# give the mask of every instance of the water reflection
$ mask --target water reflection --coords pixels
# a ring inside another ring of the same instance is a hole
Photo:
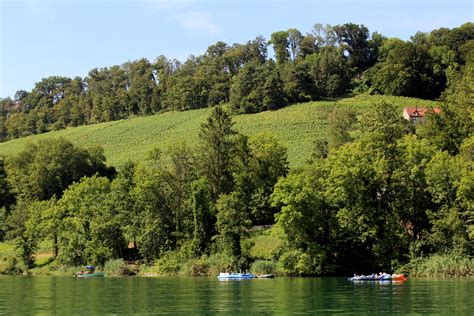
[[[474,308],[474,282],[469,280],[435,280],[413,279],[403,283],[395,282],[353,282],[340,278],[290,278],[258,279],[221,282],[214,278],[110,278],[80,279],[61,277],[12,277],[0,276],[0,314],[12,315],[25,314],[138,314],[146,314],[167,313],[171,314],[208,313],[218,312],[247,314],[257,312],[266,313],[273,312],[281,314],[296,313],[312,314],[319,313],[353,313],[401,314],[412,313],[469,314]]]

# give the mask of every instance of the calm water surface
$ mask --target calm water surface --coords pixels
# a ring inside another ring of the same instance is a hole
[[[474,280],[445,280],[411,279],[404,284],[381,283],[352,283],[342,278],[291,278],[259,279],[239,281],[222,281],[212,278],[115,278],[76,279],[71,277],[34,277],[0,276],[0,314],[11,315],[30,314],[55,315],[79,314],[84,315],[123,314],[214,314],[250,314],[254,313],[273,314],[335,314],[339,313],[354,314],[431,314],[474,315]]]

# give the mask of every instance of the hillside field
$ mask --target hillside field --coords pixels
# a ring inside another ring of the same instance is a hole
[[[200,125],[208,118],[211,108],[179,112],[168,112],[151,116],[130,118],[125,120],[109,122],[66,129],[14,140],[0,144],[0,156],[14,155],[24,149],[28,143],[44,139],[63,137],[80,146],[99,145],[103,147],[107,160],[107,164],[119,167],[128,161],[139,161],[144,159],[149,151],[156,147],[165,148],[172,146],[177,143],[184,142],[191,146],[197,143]],[[233,116],[236,128],[240,133],[251,136],[264,132],[271,133],[288,148],[288,154],[291,168],[301,167],[309,157],[315,140],[325,138],[327,133],[327,116],[334,107],[350,107],[360,113],[369,108],[371,104],[381,101],[397,104],[401,109],[405,106],[435,106],[438,102],[402,97],[376,96],[359,96],[352,98],[346,98],[335,101],[322,101],[297,104],[278,110],[253,114],[237,115]]]

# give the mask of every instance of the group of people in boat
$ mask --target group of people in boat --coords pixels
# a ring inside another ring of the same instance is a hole
[[[353,274],[355,275],[349,279],[355,281],[361,280],[362,281],[368,280],[366,281],[394,280],[401,281],[404,281],[408,278],[403,274],[391,274],[384,272],[380,272],[376,274],[367,275],[363,275]]]

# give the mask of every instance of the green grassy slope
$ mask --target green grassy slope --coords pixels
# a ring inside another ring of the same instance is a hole
[[[137,161],[144,159],[149,151],[155,147],[166,148],[180,142],[185,142],[189,145],[194,145],[197,141],[200,126],[210,114],[210,108],[190,111],[180,112],[170,112],[144,117],[137,117],[123,120],[67,129],[19,139],[0,144],[0,157],[15,154],[22,150],[27,143],[45,139],[63,137],[80,146],[101,145],[104,149],[108,165],[121,166],[128,160]],[[263,132],[269,132],[276,136],[278,140],[287,146],[291,168],[302,166],[309,156],[315,139],[326,137],[328,113],[335,107],[350,107],[359,112],[363,111],[375,102],[382,100],[396,104],[401,107],[408,106],[434,106],[435,102],[410,98],[377,96],[358,96],[360,97],[342,99],[334,102],[328,101],[311,102],[293,105],[277,111],[269,111],[256,114],[237,115],[233,117],[238,131],[246,135],[250,136]]]

